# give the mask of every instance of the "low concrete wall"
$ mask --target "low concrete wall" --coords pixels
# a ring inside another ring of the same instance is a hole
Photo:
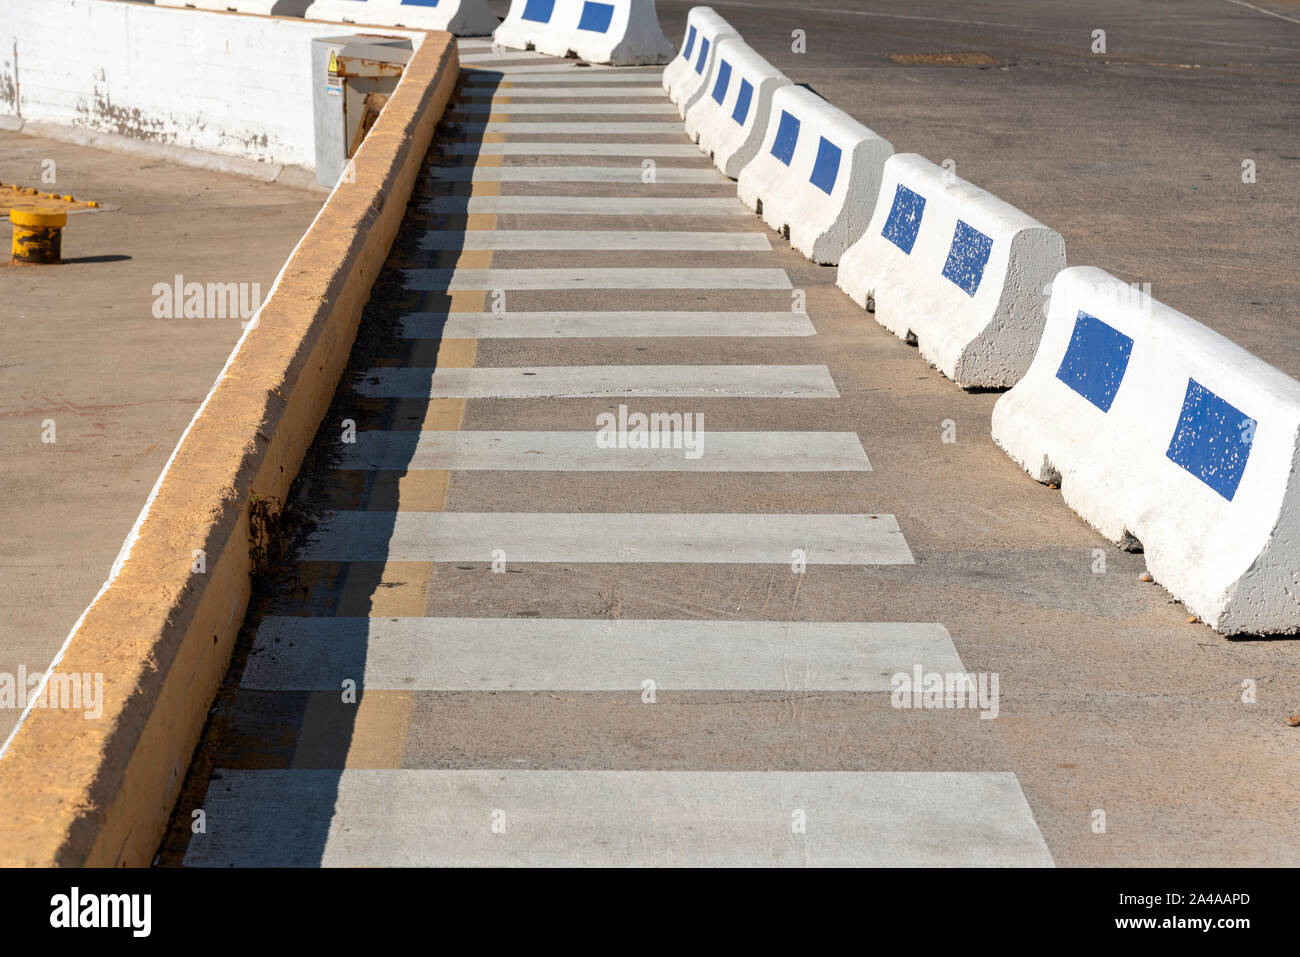
[[[450,34],[429,33],[404,72],[403,79],[354,159],[355,182],[340,182],[285,267],[255,323],[249,327],[173,454],[100,594],[83,615],[51,669],[58,674],[103,675],[103,715],[88,721],[82,710],[35,708],[27,713],[0,757],[0,866],[38,865],[141,866],[151,863],[245,614],[250,588],[249,512],[252,492],[284,500],[345,367],[364,305],[396,234],[436,126],[457,81],[459,64]],[[194,554],[201,549],[206,555],[206,571],[195,571]]]
[[[0,125],[13,130],[20,122],[46,125],[37,131],[49,136],[51,125],[85,130],[117,140],[241,157],[261,164],[315,168],[310,50],[313,37],[357,34],[355,27],[280,18],[169,8],[111,0],[0,0]],[[385,30],[394,35],[409,36],[417,46],[424,32]]]

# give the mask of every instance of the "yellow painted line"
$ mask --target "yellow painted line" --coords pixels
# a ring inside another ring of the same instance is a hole
[[[411,691],[362,691],[356,704],[343,703],[341,691],[313,694],[306,707],[291,764],[293,768],[401,769],[410,729],[413,700]],[[427,613],[428,587],[435,566],[427,562],[387,562],[377,569],[375,563],[299,563],[298,578],[311,592],[323,588],[333,593],[333,614],[350,617],[422,617]],[[450,472],[445,469],[407,472],[338,470],[330,474],[330,485],[359,506],[387,511],[444,511],[450,490]],[[424,430],[458,430],[463,426],[465,399],[431,399],[420,427]],[[478,342],[473,339],[445,339],[438,342],[435,363],[438,367],[469,368],[475,365]],[[482,312],[488,296],[481,291],[426,294],[426,308],[448,308],[453,312]],[[458,261],[465,267],[490,268],[491,250],[465,252]],[[496,215],[467,216],[469,229],[496,229]],[[499,183],[492,189],[480,191],[484,195],[499,195]]]
[[[337,692],[313,693],[306,707],[291,763],[291,768],[401,769],[413,706],[413,693],[405,691],[359,691],[355,703],[344,703],[341,690]]]

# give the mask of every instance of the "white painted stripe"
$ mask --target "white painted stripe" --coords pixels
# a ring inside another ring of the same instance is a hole
[[[541,122],[504,120],[484,122],[461,122],[452,117],[447,121],[458,126],[468,135],[487,133],[534,134],[567,134],[600,136],[618,134],[651,134],[684,136],[680,122],[574,122]]]
[[[570,182],[643,183],[644,170],[639,166],[628,168],[607,166],[585,167],[559,166],[475,166],[430,167],[428,177],[430,181],[457,182],[479,181],[502,182]],[[657,166],[655,170],[655,184],[697,184],[726,185],[714,168],[686,169]]]
[[[826,366],[658,365],[654,366],[594,366],[450,368],[377,367],[357,376],[354,390],[362,395],[387,398],[573,398],[596,397],[760,398],[839,398]]]
[[[288,691],[336,690],[348,678],[371,690],[450,691],[640,691],[644,680],[653,679],[658,690],[890,692],[892,675],[922,673],[965,674],[965,669],[946,629],[939,624],[831,622],[421,618],[266,617],[262,621],[240,682],[242,689]]]
[[[701,153],[695,145],[675,143],[598,143],[514,142],[498,143],[488,142],[453,142],[438,145],[444,154],[459,155],[501,155],[524,156],[561,155],[588,156],[632,156],[643,157],[662,156],[678,158],[688,157],[699,158]]]
[[[497,113],[505,115],[544,114],[653,114],[676,115],[675,107],[669,102],[643,103],[587,103],[579,104],[557,103],[523,103],[513,102],[506,104],[474,103],[457,102],[452,109],[452,119],[458,113],[475,115]]]
[[[870,471],[870,466],[857,434],[850,432],[710,432],[693,419],[690,434],[684,433],[679,415],[675,433],[663,435],[664,448],[599,448],[596,428],[589,431],[365,431],[357,434],[355,443],[343,446],[338,463],[342,469],[565,471],[585,472],[656,471],[724,472],[785,472]],[[624,438],[639,441],[634,432]],[[655,442],[661,439],[656,426]]]
[[[481,64],[486,63],[494,65],[556,63],[555,58],[534,52],[517,50],[493,51],[487,52],[460,52],[459,57],[460,64]]]
[[[600,312],[412,313],[402,316],[402,335],[407,338],[614,338],[657,337],[789,337],[815,335],[815,330],[806,314],[790,312]]]
[[[605,197],[554,195],[509,195],[505,196],[437,196],[419,203],[416,209],[424,213],[480,213],[542,215],[615,216],[752,216],[752,212],[734,197],[712,198],[679,197],[669,198],[647,197]]]
[[[619,98],[650,97],[662,101],[665,94],[661,87],[656,85],[612,87],[554,87],[531,84],[524,88],[491,88],[480,86],[466,86],[455,102],[489,101],[502,97],[513,99],[560,98],[587,99],[592,98]]]
[[[300,560],[352,562],[377,561],[492,561],[494,549],[503,549],[507,563],[607,563],[774,564],[790,566],[795,549],[805,550],[807,564],[866,565],[913,563],[912,555],[893,515],[836,514],[569,513],[343,511],[319,524],[298,556]]]
[[[763,233],[597,230],[430,230],[419,238],[420,247],[427,250],[576,250],[723,251],[769,251],[772,245]]]
[[[483,70],[465,71],[463,89],[474,88],[499,88],[502,83],[521,85],[557,85],[575,83],[629,83],[653,84],[661,83],[662,72],[629,71],[625,68],[588,70],[581,68],[566,70],[549,69],[530,71],[514,70],[507,75],[501,71]]]
[[[618,80],[647,82],[652,80],[659,81],[662,77],[662,70],[653,70],[593,65],[578,67],[574,60],[554,60],[548,63],[528,64],[509,67],[483,66],[474,66],[464,71],[472,82],[479,82],[498,75],[502,81],[510,82],[515,76],[526,76],[550,80],[573,80],[607,82]]]
[[[371,866],[808,867],[1052,867],[1053,861],[1013,772],[422,770],[219,770],[203,801],[210,827],[189,839],[184,866]],[[806,833],[794,833],[790,822],[798,811],[807,820]],[[500,810],[506,829],[494,834],[493,818]]]
[[[487,291],[498,290],[647,289],[707,289],[720,290],[765,289],[787,290],[793,287],[784,270],[777,268],[725,269],[695,268],[580,268],[492,269],[403,269],[406,288],[416,290]]]

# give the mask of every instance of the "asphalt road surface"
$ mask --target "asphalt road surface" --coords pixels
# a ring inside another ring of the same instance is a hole
[[[465,67],[502,70],[507,85],[466,78],[371,302],[353,358],[286,511],[287,553],[265,579],[162,850],[163,864],[469,864],[1282,865],[1300,860],[1296,734],[1284,719],[1300,708],[1294,641],[1221,639],[1142,575],[1143,556],[1113,549],[992,445],[987,426],[996,394],[961,392],[834,287],[834,269],[810,265],[736,201],[734,188],[685,137],[653,69],[601,72],[529,54],[494,55],[478,40],[462,44]],[[1290,338],[1299,24],[1230,2],[1174,4],[968,4],[956,18],[939,5],[715,3],[763,55],[906,150],[924,153],[1062,231],[1073,263],[1105,267],[1299,373]],[[634,412],[702,416],[703,451],[600,447],[596,430]],[[890,695],[897,676],[972,674],[979,692],[967,707],[924,708],[924,699]],[[886,55],[978,51],[997,62],[986,68],[898,64]],[[680,39],[686,4],[661,3],[666,32]],[[510,112],[512,104],[566,104],[565,112]],[[808,53],[790,53],[791,30],[806,30]],[[1089,52],[1095,28],[1107,30],[1107,55]],[[1241,182],[1242,158],[1257,160],[1257,182]],[[591,113],[593,103],[627,104],[627,114]],[[1297,21],[1300,4],[1259,4]]]

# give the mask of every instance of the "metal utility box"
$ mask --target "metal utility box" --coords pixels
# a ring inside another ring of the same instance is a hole
[[[329,188],[334,186],[399,80],[414,51],[410,38],[375,35],[348,35],[339,37],[314,38],[312,42],[312,68],[316,167],[318,183]]]

